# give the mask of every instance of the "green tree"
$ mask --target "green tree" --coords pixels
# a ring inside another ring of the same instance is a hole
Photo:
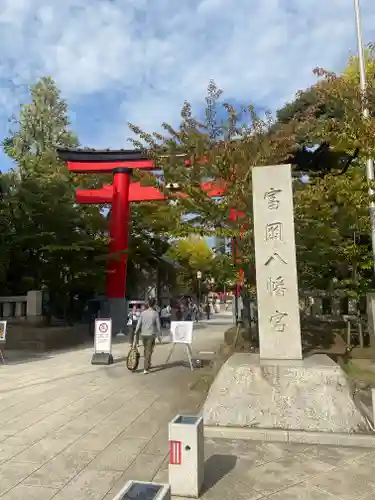
[[[252,225],[251,166],[288,162],[291,152],[302,143],[316,144],[326,140],[338,151],[352,151],[359,146],[362,154],[356,165],[342,177],[328,175],[321,179],[311,179],[308,185],[296,184],[295,195],[297,238],[301,279],[305,287],[329,286],[334,276],[339,275],[341,279],[340,286],[353,290],[355,278],[357,290],[368,285],[369,252],[367,243],[359,245],[368,230],[367,201],[367,187],[363,169],[363,160],[373,154],[375,133],[373,118],[363,121],[361,111],[363,97],[350,79],[317,69],[319,83],[308,91],[314,93],[313,98],[301,102],[301,95],[297,96],[298,103],[291,103],[297,110],[282,121],[275,121],[269,116],[261,120],[250,106],[244,107],[239,115],[231,106],[223,104],[228,116],[222,123],[217,119],[221,93],[212,82],[208,90],[206,117],[203,123],[195,119],[188,103],[183,107],[180,126],[175,129],[168,124],[162,124],[167,135],[148,134],[133,126],[140,139],[148,144],[155,158],[163,156],[162,166],[167,180],[182,185],[189,198],[179,199],[186,214],[196,214],[192,221],[181,226],[181,231],[230,236],[240,234],[241,221],[230,222],[228,218],[230,207],[244,212],[248,226],[239,243],[250,293],[254,291],[255,278]],[[225,194],[216,200],[208,198],[199,186],[208,179],[225,186]],[[185,153],[192,165],[188,169],[181,160],[180,153]],[[367,103],[372,104],[372,92],[369,88]]]
[[[301,123],[299,141],[306,144],[317,144],[324,140],[330,142],[335,149],[353,151],[356,147],[360,148],[362,155],[372,155],[374,144],[374,133],[375,81],[375,52],[370,48],[365,51],[367,86],[366,96],[361,95],[359,87],[359,63],[357,55],[350,57],[342,74],[333,73],[317,67],[314,71],[318,78],[317,83],[305,91],[299,92],[293,102],[287,104],[277,112],[277,121],[274,127],[281,127],[286,124],[297,120]],[[363,120],[361,111],[364,104],[369,108],[371,116],[370,120]]]
[[[346,151],[350,153],[359,147],[360,153],[359,157],[345,174],[340,176],[328,175],[321,179],[311,179],[310,183],[296,190],[296,228],[300,283],[303,287],[328,289],[332,287],[332,279],[335,278],[336,285],[354,296],[361,295],[372,283],[372,257],[369,239],[370,223],[368,212],[368,185],[365,175],[365,159],[373,156],[375,146],[374,135],[375,129],[374,54],[370,51],[365,52],[368,85],[366,95],[362,95],[359,89],[359,65],[357,57],[351,57],[343,73],[336,74],[323,70],[315,71],[320,79],[311,89],[314,94],[314,102],[301,104],[304,109],[303,141],[307,144],[316,144],[326,140],[335,151]],[[286,112],[288,120],[299,119],[292,107],[287,106],[277,115],[283,117]],[[370,117],[364,121],[362,111],[364,105],[369,108]],[[329,104],[330,113],[315,113],[315,109],[327,109]],[[296,102],[301,99],[297,96]]]
[[[205,239],[196,235],[192,235],[188,237],[175,240],[171,245],[167,253],[167,257],[176,262],[182,266],[179,278],[179,286],[187,292],[197,293],[197,271],[201,272],[204,280],[209,277],[212,277],[212,265],[214,258],[213,252],[209,247]]]
[[[53,176],[63,173],[66,177],[66,171],[62,163],[57,161],[56,154],[56,147],[76,147],[79,143],[77,137],[69,130],[68,107],[54,81],[48,77],[44,77],[30,88],[31,103],[21,105],[19,116],[11,118],[12,129],[10,135],[4,140],[3,144],[5,151],[16,163],[20,175],[34,174]]]
[[[12,252],[11,236],[14,232],[14,221],[9,199],[11,189],[14,183],[14,176],[12,172],[8,172],[3,174],[0,173],[0,283],[3,284],[6,280],[6,276]]]
[[[12,230],[7,229],[7,246],[2,249],[3,284],[13,293],[23,293],[31,288],[48,287],[56,303],[60,304],[71,300],[71,296],[78,293],[104,292],[105,264],[107,259],[108,219],[100,206],[80,206],[75,203],[74,188],[99,187],[108,181],[108,177],[101,175],[75,175],[68,172],[66,167],[56,156],[56,147],[76,147],[79,139],[69,130],[68,108],[53,80],[49,78],[43,78],[30,89],[30,103],[21,106],[19,116],[12,119],[12,130],[3,143],[5,151],[14,160],[15,168],[11,177],[12,185],[2,205],[0,215],[6,211],[8,215],[3,221],[11,224]],[[133,204],[130,237],[128,279],[129,296],[137,295],[137,287],[143,279],[149,280],[147,272],[155,269],[156,261],[161,267],[160,258],[168,249],[168,230],[180,216],[180,207],[161,202]],[[136,180],[147,181],[141,174],[136,175]]]
[[[368,85],[366,95],[362,95],[359,89],[358,58],[350,58],[344,73],[338,75],[322,70],[318,72],[324,85],[317,86],[317,99],[321,102],[330,102],[333,108],[342,110],[334,116],[322,118],[310,115],[307,125],[309,132],[309,140],[317,142],[325,140],[336,150],[352,152],[359,147],[360,154],[357,160],[343,176],[328,175],[301,188],[296,195],[297,237],[300,267],[300,278],[307,285],[323,288],[328,287],[334,277],[338,281],[337,286],[356,296],[362,294],[372,284],[372,256],[369,238],[370,230],[370,222],[368,212],[368,185],[365,174],[365,160],[375,154],[375,109],[374,64],[373,54],[367,52]],[[370,114],[369,119],[363,119],[362,110],[364,105],[369,108]]]
[[[178,202],[184,216],[174,229],[176,236],[187,236],[193,233],[204,235],[233,236],[242,233],[242,237],[238,238],[243,264],[248,270],[246,274],[252,282],[253,287],[255,283],[253,242],[252,237],[252,210],[251,177],[252,166],[279,163],[286,159],[297,142],[299,122],[295,121],[273,130],[274,121],[269,114],[263,120],[257,116],[252,106],[244,106],[239,114],[232,106],[221,103],[221,91],[211,81],[208,88],[205,118],[203,122],[196,119],[189,104],[185,103],[181,113],[181,123],[177,129],[163,122],[165,135],[144,132],[135,125],[129,124],[139,139],[133,142],[138,146],[147,145],[151,154],[163,169],[166,183],[177,183],[189,197],[179,197]],[[216,198],[209,197],[202,185],[213,181],[217,188],[221,187],[226,191]],[[241,220],[231,221],[229,217],[231,207],[245,213],[247,228],[244,233]],[[224,108],[226,119],[222,121],[218,119],[220,108]],[[191,163],[188,169],[181,158],[182,152]],[[175,195],[166,188],[163,190],[170,196]]]
[[[347,65],[343,73],[343,78],[349,80],[353,85],[358,86],[360,82],[359,71],[359,60],[358,56],[351,56],[348,60]],[[364,49],[365,68],[367,79],[367,85],[373,86],[375,82],[375,52],[369,48]]]
[[[371,257],[369,244],[370,224],[367,207],[366,181],[363,170],[359,165],[351,169],[345,175],[336,177],[328,176],[298,189],[295,195],[296,240],[298,255],[300,287],[329,290],[332,285],[334,277],[337,287],[347,291],[351,296],[359,296],[370,286],[372,275]]]
[[[211,268],[209,274],[214,278],[215,282],[215,288],[220,291],[230,291],[233,287],[236,281],[236,269],[233,263],[233,257],[228,254],[220,254],[215,256],[211,263]]]
[[[79,206],[74,203],[74,178],[72,183],[66,167],[56,156],[56,147],[61,146],[71,147],[78,145],[78,139],[70,132],[66,105],[53,81],[48,78],[44,78],[30,89],[31,102],[22,106],[18,119],[14,118],[12,131],[3,143],[5,151],[14,160],[15,166],[11,178],[11,184],[3,201],[11,219],[10,229],[6,236],[10,249],[10,258],[1,260],[7,261],[4,285],[13,293],[23,293],[30,289],[48,287],[57,304],[69,303],[75,293],[90,293],[105,275],[100,265],[95,265],[95,258],[104,253],[106,249],[106,222],[98,207],[87,207]]]

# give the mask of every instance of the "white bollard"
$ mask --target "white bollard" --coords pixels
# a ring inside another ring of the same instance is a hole
[[[204,436],[203,417],[199,416],[177,415],[169,424],[169,480],[172,495],[186,497],[198,498],[204,479]]]
[[[373,427],[375,430],[375,390],[373,387],[371,390],[372,399],[373,421]]]
[[[169,485],[160,484],[147,482],[137,481],[132,480],[127,482],[122,490],[115,496],[113,500],[171,500],[171,490]]]

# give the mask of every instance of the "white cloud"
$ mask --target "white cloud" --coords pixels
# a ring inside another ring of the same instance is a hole
[[[29,84],[42,75],[52,75],[72,106],[83,97],[95,92],[124,90],[127,100],[119,105],[118,123],[108,123],[107,136],[123,145],[126,134],[125,123],[129,120],[153,130],[164,120],[174,121],[185,98],[193,103],[202,101],[208,81],[211,77],[224,89],[226,97],[237,101],[259,103],[274,108],[293,96],[294,92],[314,82],[311,71],[316,65],[338,70],[343,65],[348,55],[356,52],[353,0],[179,0],[63,0],[0,0],[0,81],[5,90],[0,91],[1,113],[9,113],[18,99],[24,98],[24,84]],[[361,0],[365,41],[375,40],[375,1]]]

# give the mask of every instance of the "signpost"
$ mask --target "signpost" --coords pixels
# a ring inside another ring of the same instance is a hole
[[[112,348],[112,319],[95,319],[95,330],[94,349],[94,353],[92,359],[91,364],[98,365],[109,365],[113,363]]]
[[[191,346],[193,338],[193,331],[194,321],[171,321],[171,335],[173,344],[169,354],[165,363],[166,364],[168,363],[174,351],[176,344],[181,344],[185,345],[186,352],[191,370],[193,371],[194,369],[192,358],[192,353]]]
[[[7,321],[5,320],[1,321],[0,322],[0,357],[3,364],[4,364],[4,356],[3,352],[5,348],[6,340],[7,325]]]

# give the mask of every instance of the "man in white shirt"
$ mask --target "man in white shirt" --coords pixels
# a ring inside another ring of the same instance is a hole
[[[144,373],[148,374],[151,367],[151,359],[155,344],[155,339],[157,335],[160,343],[161,335],[161,330],[159,316],[158,312],[155,309],[155,299],[149,299],[148,308],[141,313],[136,326],[133,344],[135,346],[138,342],[138,331],[140,334],[144,348]]]

